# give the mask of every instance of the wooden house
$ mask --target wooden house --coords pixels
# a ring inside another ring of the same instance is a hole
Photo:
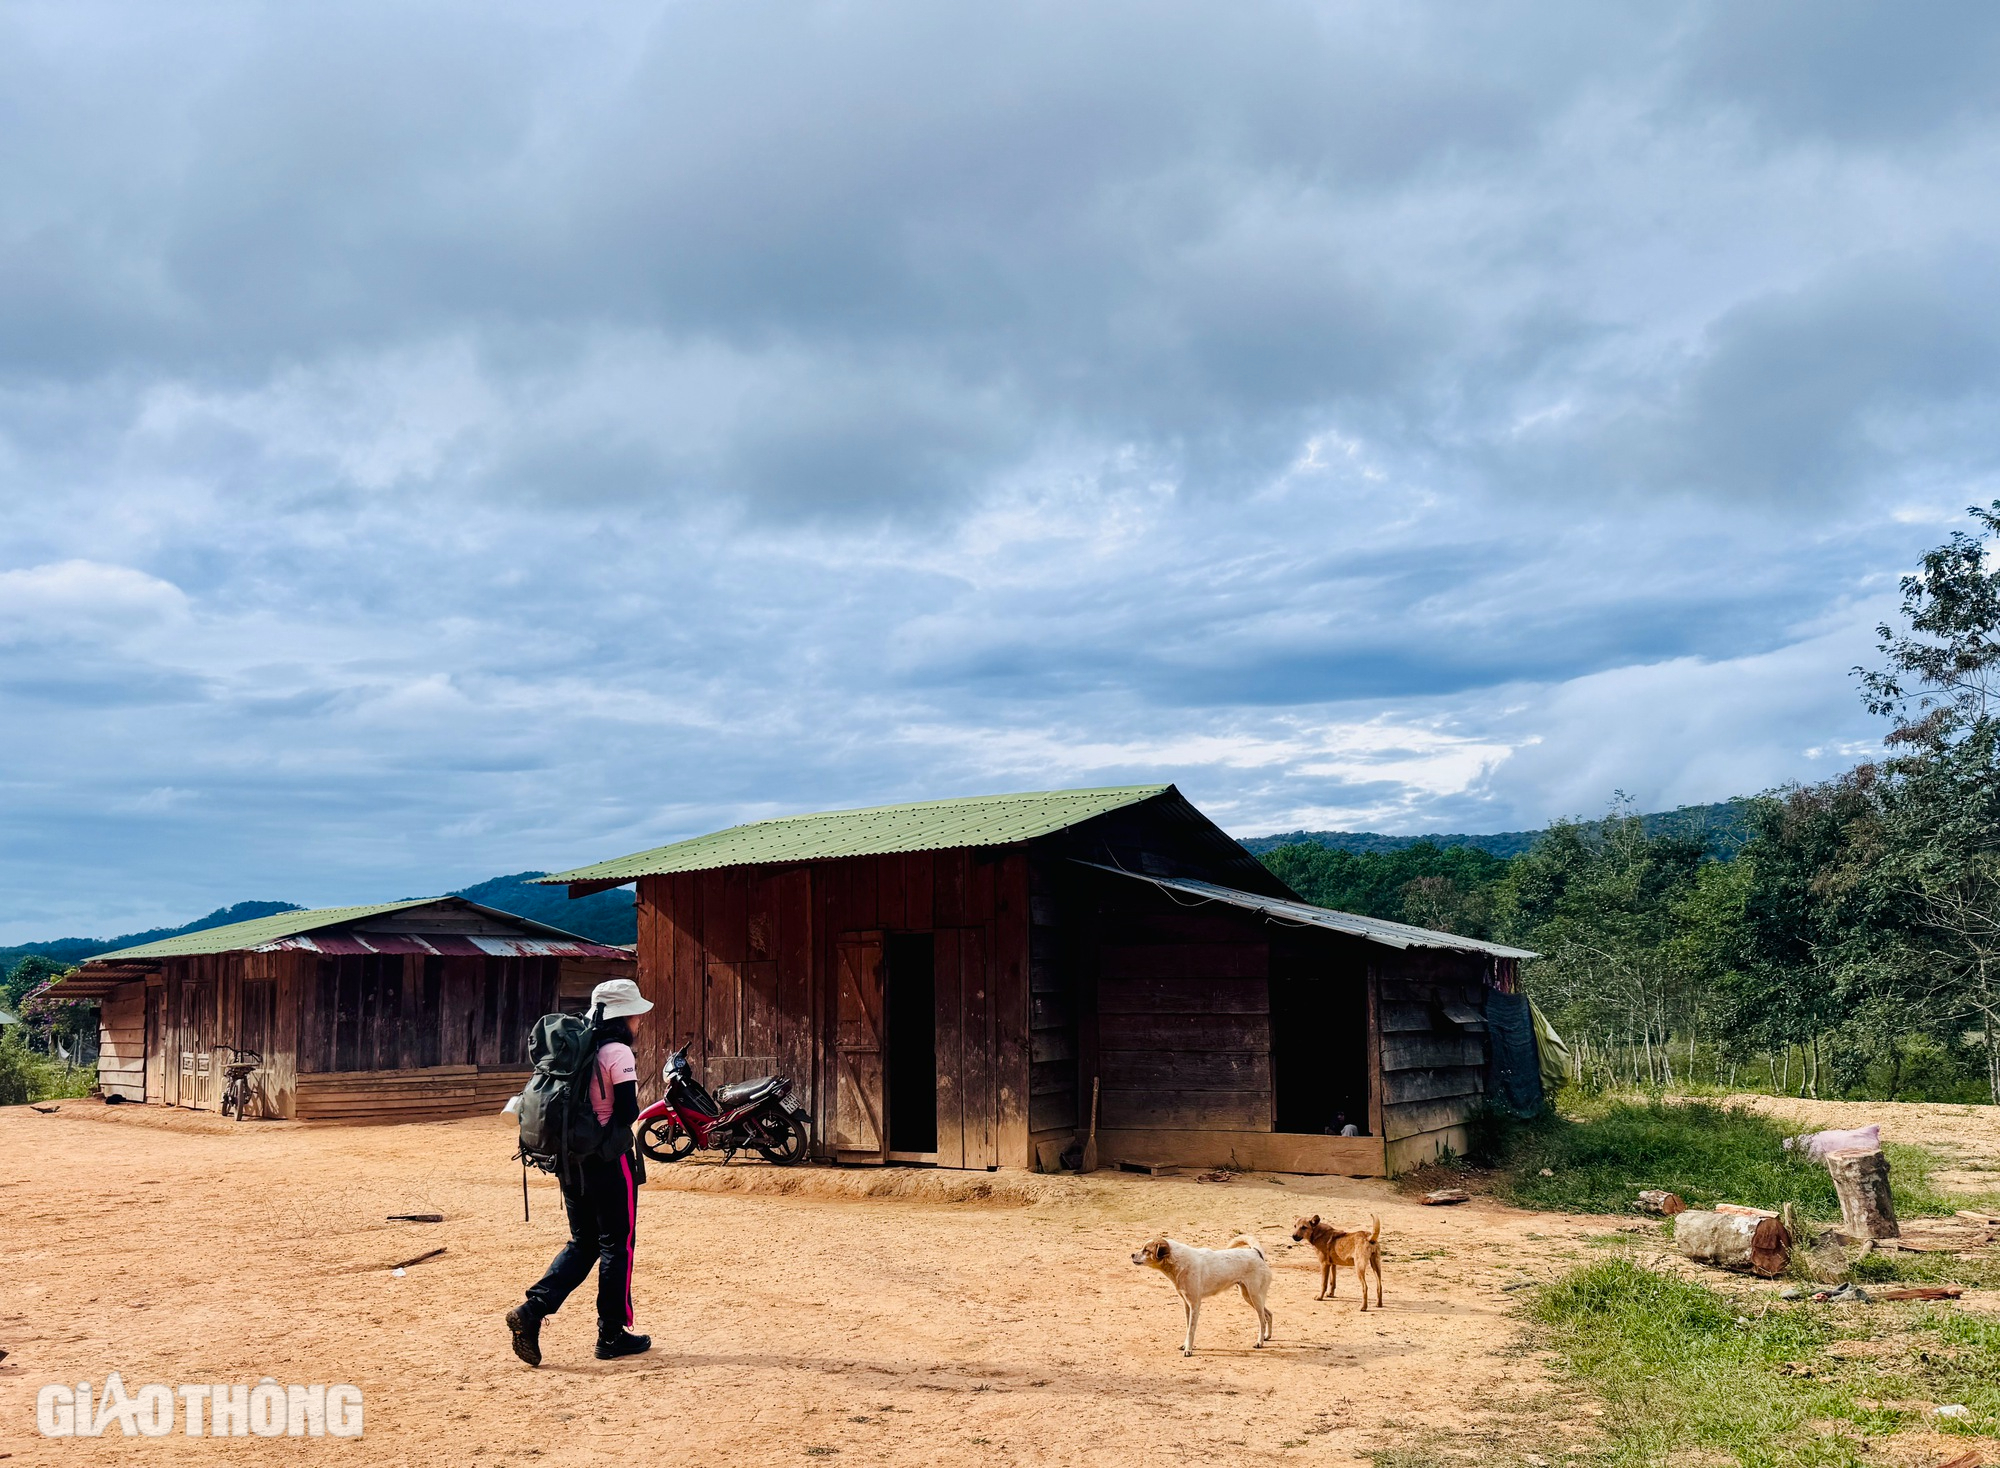
[[[1484,995],[1512,987],[1521,949],[1310,907],[1169,785],[996,796],[767,820],[551,877],[577,896],[637,882],[638,983],[658,1008],[642,1034],[642,1092],[654,1085],[667,1048],[689,1039],[701,1074],[712,1085],[777,1070],[799,1080],[818,1119],[815,1155],[857,1164],[905,1161],[966,1168],[1029,1167],[1058,1153],[1088,1126],[1093,1086],[1098,1089],[1100,1153],[1111,1159],[1361,1175],[1394,1172],[1466,1141],[1463,1122],[1485,1089]],[[1329,1135],[1345,1116],[1363,1135]]]
[[[458,898],[447,897],[367,906],[289,912],[128,948],[91,959],[55,986],[63,997],[100,1000],[99,1082],[107,1096],[160,1105],[217,1110],[230,1047],[259,1052],[264,1059],[251,1080],[262,1115],[294,1119],[405,1120],[494,1112],[525,1082],[525,1035],[536,1016],[581,1000],[602,978],[633,973],[633,954]]]

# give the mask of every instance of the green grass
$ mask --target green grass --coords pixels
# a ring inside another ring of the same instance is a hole
[[[1608,1468],[1636,1468],[1695,1461],[1732,1462],[1746,1468],[1853,1468],[1880,1461],[1883,1440],[1909,1428],[1934,1424],[1924,1404],[1964,1403],[1973,1416],[1940,1425],[1949,1434],[1980,1435],[2000,1429],[2000,1323],[1945,1307],[1780,1305],[1751,1288],[1733,1296],[1619,1258],[1583,1266],[1538,1292],[1525,1308],[1562,1372],[1603,1400],[1604,1442],[1588,1456]],[[1839,1340],[1876,1340],[1878,1355],[1832,1355],[1826,1349]]]
[[[1859,1438],[1898,1425],[1902,1418],[1862,1409],[1842,1383],[1783,1374],[1784,1365],[1820,1355],[1845,1327],[1835,1308],[1796,1307],[1775,1313],[1618,1258],[1584,1266],[1540,1292],[1529,1308],[1563,1367],[1601,1396],[1607,1409],[1601,1420],[1610,1436],[1601,1460],[1614,1466],[1665,1464],[1716,1453],[1750,1468],[1855,1468],[1867,1461]],[[1819,1423],[1840,1423],[1835,1431],[1815,1430]]]
[[[1838,1219],[1838,1204],[1825,1166],[1782,1149],[1788,1128],[1753,1112],[1697,1100],[1617,1100],[1586,1103],[1568,1115],[1549,1113],[1531,1122],[1490,1128],[1486,1146],[1500,1164],[1494,1191],[1503,1200],[1525,1208],[1583,1213],[1630,1213],[1637,1191],[1649,1188],[1672,1190],[1697,1209],[1725,1201],[1773,1209],[1791,1201],[1805,1218]],[[1943,1216],[1981,1201],[1971,1195],[1938,1193],[1928,1179],[1941,1160],[1920,1148],[1886,1145],[1897,1208],[1906,1216]]]

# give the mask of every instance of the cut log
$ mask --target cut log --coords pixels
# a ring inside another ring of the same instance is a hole
[[[1426,1194],[1421,1201],[1428,1206],[1447,1206],[1467,1202],[1470,1196],[1462,1189],[1441,1189]]]
[[[1641,1190],[1637,1196],[1637,1205],[1641,1211],[1662,1216],[1674,1216],[1687,1210],[1687,1204],[1676,1194],[1668,1190]]]
[[[1961,1298],[1963,1291],[1961,1287],[1901,1287],[1875,1290],[1872,1295],[1876,1299],[1886,1301],[1936,1301]]]
[[[1985,1212],[1968,1210],[1958,1210],[1955,1215],[1959,1219],[1991,1227],[2000,1225],[2000,1215]]]
[[[1775,1211],[1728,1203],[1719,1203],[1713,1206],[1716,1212],[1754,1219],[1776,1218],[1780,1215]]]
[[[1780,1219],[1773,1217],[1758,1219],[1708,1210],[1687,1210],[1674,1217],[1674,1241],[1677,1248],[1688,1258],[1725,1268],[1772,1278],[1784,1273],[1789,1265],[1793,1238]]]
[[[1881,1150],[1844,1149],[1827,1153],[1824,1159],[1840,1202],[1844,1231],[1863,1239],[1894,1239],[1900,1234],[1889,1183],[1889,1165]]]

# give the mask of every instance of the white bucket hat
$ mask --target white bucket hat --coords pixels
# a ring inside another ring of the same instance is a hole
[[[655,1006],[642,996],[635,981],[620,978],[603,981],[592,990],[590,1004],[593,1011],[601,1008],[604,1019],[641,1015],[649,1011]]]

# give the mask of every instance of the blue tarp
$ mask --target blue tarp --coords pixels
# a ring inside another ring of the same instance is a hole
[[[1538,1114],[1544,1105],[1545,1095],[1534,1013],[1527,996],[1489,990],[1486,996],[1485,1013],[1489,1042],[1487,1089],[1490,1098],[1524,1118]]]

